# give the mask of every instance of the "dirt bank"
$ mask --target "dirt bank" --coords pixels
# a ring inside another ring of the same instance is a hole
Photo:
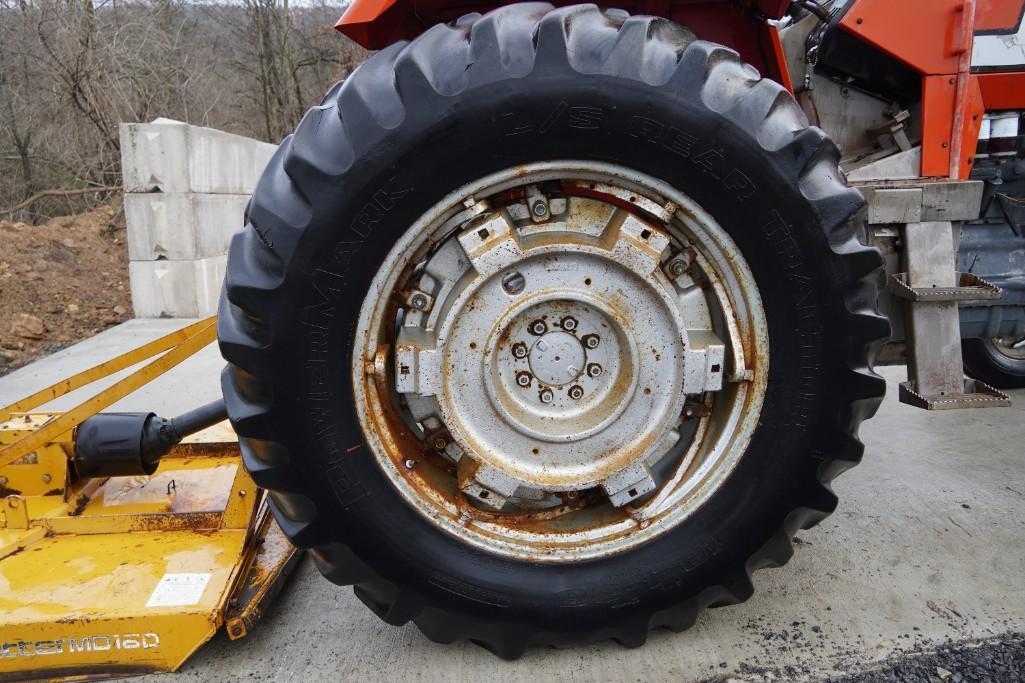
[[[0,221],[0,375],[97,333],[132,316],[128,276],[128,261],[125,226],[120,200],[86,213],[56,218],[38,226]],[[10,397],[0,397],[0,405]]]

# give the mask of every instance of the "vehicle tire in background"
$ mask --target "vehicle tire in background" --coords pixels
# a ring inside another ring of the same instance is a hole
[[[995,339],[962,339],[962,352],[965,371],[969,376],[982,381],[991,386],[1002,389],[1025,388],[1025,345],[1015,349],[1017,344],[1021,344],[1022,339],[1010,339],[999,338]]]

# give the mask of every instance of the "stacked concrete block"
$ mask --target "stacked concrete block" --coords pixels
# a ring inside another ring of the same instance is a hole
[[[129,271],[133,306],[136,317],[199,317],[214,314],[225,270],[227,249],[232,235],[243,227],[245,206],[263,170],[277,147],[238,135],[159,118],[150,124],[125,124],[121,125],[122,166],[130,264]]]

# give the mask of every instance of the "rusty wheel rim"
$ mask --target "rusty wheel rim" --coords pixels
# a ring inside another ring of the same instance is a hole
[[[730,236],[690,198],[657,179],[612,164],[562,160],[512,168],[478,180],[446,196],[403,234],[380,268],[363,303],[353,357],[353,380],[359,420],[376,460],[403,498],[444,531],[491,552],[526,559],[556,562],[600,557],[638,545],[681,523],[719,488],[745,451],[761,411],[768,369],[767,326],[753,275]]]

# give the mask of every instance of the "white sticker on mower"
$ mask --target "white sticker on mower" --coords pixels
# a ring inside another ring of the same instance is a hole
[[[175,607],[192,606],[198,604],[211,577],[211,573],[166,573],[161,578],[146,604],[146,607]]]

